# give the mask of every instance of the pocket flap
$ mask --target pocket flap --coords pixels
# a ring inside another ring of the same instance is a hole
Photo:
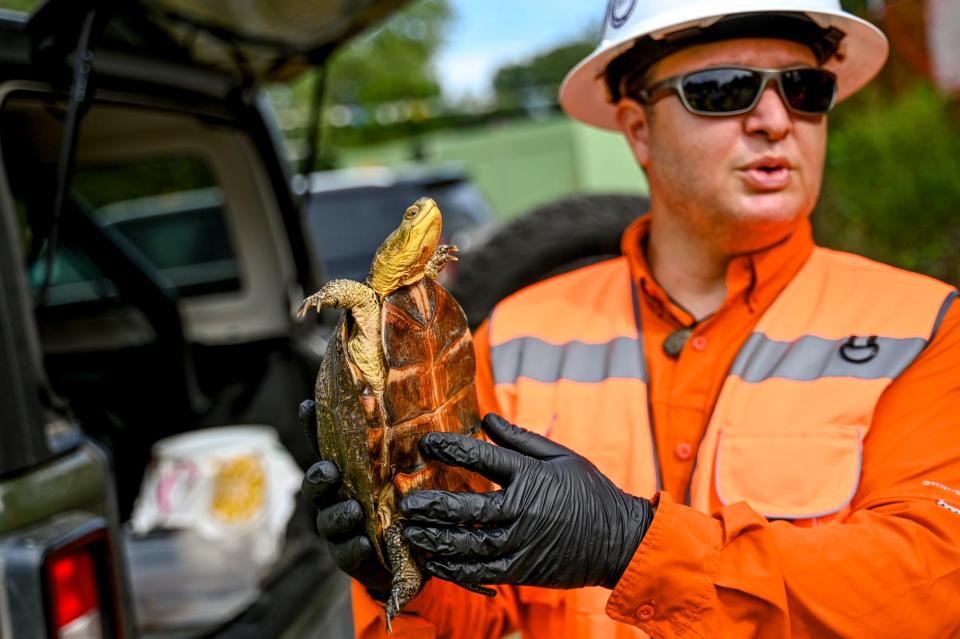
[[[743,501],[768,519],[808,519],[830,515],[843,509],[852,499],[858,487],[861,469],[861,429],[849,425],[823,424],[800,427],[773,428],[765,432],[744,432],[728,429],[720,432],[715,463],[715,485],[719,500],[725,505]]]

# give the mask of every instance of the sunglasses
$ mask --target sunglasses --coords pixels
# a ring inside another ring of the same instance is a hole
[[[668,78],[634,94],[639,101],[649,104],[673,92],[678,94],[685,108],[694,114],[710,116],[731,116],[749,112],[755,107],[769,82],[774,80],[785,105],[791,110],[802,115],[822,115],[828,113],[835,104],[837,91],[835,74],[822,69],[802,66],[780,69],[768,69],[743,66],[732,66],[703,69]]]

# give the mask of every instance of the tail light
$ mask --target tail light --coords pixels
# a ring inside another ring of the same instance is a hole
[[[93,559],[87,550],[80,550],[58,557],[48,564],[48,578],[52,611],[54,636],[58,639],[102,639],[103,635],[97,579]]]
[[[105,529],[97,529],[62,546],[50,549],[44,560],[44,574],[50,639],[113,639],[118,637],[118,629],[115,623],[115,592],[111,568],[108,564],[110,546]]]

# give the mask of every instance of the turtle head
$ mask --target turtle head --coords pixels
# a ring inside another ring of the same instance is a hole
[[[416,282],[424,276],[427,264],[438,247],[442,226],[442,219],[440,211],[434,200],[428,197],[422,197],[406,209],[399,227],[391,233],[376,252],[370,271],[369,282],[371,286],[381,298],[401,287]]]

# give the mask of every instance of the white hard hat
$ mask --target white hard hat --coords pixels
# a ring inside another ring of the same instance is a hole
[[[605,76],[607,64],[632,47],[639,38],[647,37],[653,41],[666,41],[715,26],[719,22],[740,16],[803,15],[823,30],[832,30],[840,38],[839,51],[822,65],[836,74],[838,82],[838,101],[852,95],[876,75],[884,64],[888,53],[887,39],[879,29],[868,22],[842,10],[839,0],[610,0],[599,45],[592,53],[568,73],[560,89],[559,102],[568,115],[589,124],[608,129],[618,129],[614,108]]]

